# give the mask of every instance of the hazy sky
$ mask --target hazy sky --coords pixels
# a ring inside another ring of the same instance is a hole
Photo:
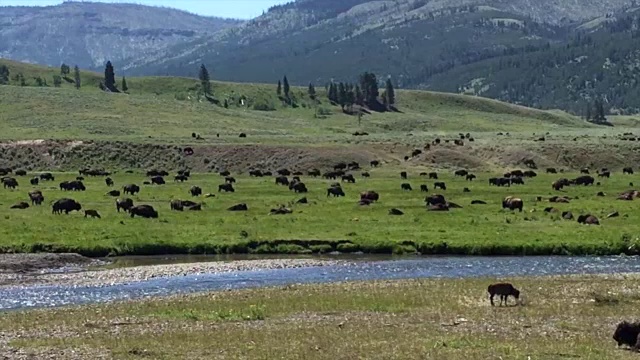
[[[214,16],[247,19],[261,15],[263,11],[276,4],[280,4],[292,1],[290,0],[131,0],[127,1],[121,0],[92,0],[98,2],[113,2],[132,3],[155,6],[162,6],[175,8],[206,16]],[[0,6],[43,6],[56,5],[62,3],[62,0],[0,0]]]

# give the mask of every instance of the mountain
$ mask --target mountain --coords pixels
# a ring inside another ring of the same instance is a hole
[[[40,64],[58,66],[64,62],[86,68],[101,68],[107,60],[117,62],[123,59],[133,57],[144,58],[145,54],[210,35],[220,30],[241,24],[241,21],[209,17],[203,17],[174,9],[115,3],[67,2],[60,5],[43,7],[0,7],[0,57]]]

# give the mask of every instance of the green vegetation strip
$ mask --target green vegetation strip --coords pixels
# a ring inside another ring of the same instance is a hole
[[[489,187],[487,180],[491,174],[478,174],[478,179],[472,182],[441,173],[440,180],[447,183],[447,191],[437,191],[464,208],[443,212],[428,212],[424,204],[425,194],[416,189],[426,183],[433,195],[433,181],[417,176],[418,170],[410,171],[409,180],[401,180],[394,170],[374,169],[369,179],[358,178],[355,184],[342,183],[346,198],[326,197],[326,189],[332,181],[302,177],[309,190],[309,194],[295,194],[286,187],[275,185],[273,178],[252,178],[237,175],[236,193],[218,193],[217,188],[224,178],[213,174],[196,174],[186,183],[176,183],[168,177],[168,184],[161,186],[143,185],[141,193],[133,197],[135,204],[150,204],[159,211],[159,219],[130,218],[125,212],[116,213],[115,198],[105,195],[109,189],[102,178],[86,178],[87,192],[63,192],[56,187],[59,181],[75,179],[76,174],[56,174],[56,183],[40,183],[45,197],[45,205],[24,210],[10,210],[10,206],[21,201],[28,201],[27,192],[32,188],[25,177],[18,178],[20,185],[18,190],[0,189],[0,251],[5,252],[75,252],[89,256],[124,255],[249,253],[324,253],[334,251],[346,252],[488,255],[533,255],[640,254],[640,223],[636,220],[640,214],[636,202],[616,200],[617,194],[626,190],[634,177],[615,173],[611,179],[600,179],[602,186],[571,186],[562,194],[574,198],[567,204],[549,203],[546,198],[561,193],[551,190],[551,183],[558,175],[541,175],[533,179],[525,179],[526,185],[507,188]],[[101,219],[84,218],[82,213],[52,215],[50,203],[63,197],[70,197],[80,202],[84,209],[95,209],[102,215]],[[580,225],[574,220],[562,220],[561,211],[571,211],[576,215],[590,213],[600,218],[601,226]],[[170,199],[190,199],[203,202],[203,211],[170,211]],[[525,211],[521,213],[502,210],[501,199],[511,195],[523,198]],[[358,206],[359,192],[372,189],[380,193],[380,201],[369,206]],[[143,174],[113,174],[117,189],[128,183],[142,184]],[[204,193],[214,193],[212,198],[191,198],[188,192],[191,185],[201,186]],[[294,213],[289,215],[269,215],[269,211],[281,204],[290,206]],[[248,212],[230,212],[225,209],[239,203],[247,203]],[[388,216],[389,208],[400,208],[406,215]],[[414,191],[402,191],[399,185],[404,182],[411,183]],[[310,204],[292,204],[297,200],[306,196]],[[488,205],[470,205],[474,199],[487,201]],[[606,215],[618,210],[620,216],[607,219]],[[545,213],[546,207],[555,207],[559,212]],[[606,197],[596,197],[597,191],[605,191]],[[543,202],[535,202],[538,196],[543,196]],[[563,174],[570,178],[578,174]],[[462,192],[466,186],[471,192]]]
[[[18,351],[36,356],[71,354],[76,358],[96,358],[104,356],[120,359],[135,359],[141,356],[157,359],[229,358],[346,359],[485,359],[489,358],[536,359],[582,358],[587,359],[632,359],[635,354],[617,348],[611,336],[618,322],[630,318],[640,303],[640,289],[637,276],[613,275],[510,279],[522,292],[523,306],[490,307],[486,288],[495,279],[385,281],[296,286],[223,292],[103,305],[7,313],[0,316],[3,339],[0,344],[4,351]]]

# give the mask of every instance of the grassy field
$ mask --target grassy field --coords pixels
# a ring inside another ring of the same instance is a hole
[[[449,173],[440,173],[440,180],[447,183],[447,191],[437,191],[464,208],[444,213],[427,212],[424,202],[425,193],[419,191],[420,184],[427,184],[432,194],[434,181],[418,177],[418,170],[410,170],[409,181],[414,191],[400,190],[401,180],[395,171],[382,168],[372,170],[369,180],[358,176],[356,184],[343,184],[346,198],[326,197],[326,190],[331,181],[302,177],[310,192],[299,196],[285,187],[275,185],[272,177],[255,179],[244,175],[237,176],[236,193],[217,193],[217,186],[224,181],[219,175],[196,174],[186,183],[175,183],[170,179],[165,186],[142,186],[142,192],[133,198],[136,204],[151,204],[160,212],[159,219],[130,218],[125,214],[116,212],[114,198],[104,195],[109,189],[102,178],[87,178],[87,192],[64,192],[56,188],[61,180],[74,180],[76,174],[56,174],[56,182],[39,184],[46,198],[45,205],[24,210],[9,210],[10,206],[20,201],[28,201],[28,178],[18,178],[21,187],[16,190],[0,189],[0,250],[5,251],[70,251],[88,255],[186,253],[300,253],[329,251],[383,253],[419,252],[426,254],[640,254],[638,211],[635,201],[616,201],[617,194],[629,189],[629,182],[637,181],[637,175],[625,176],[619,173],[601,181],[602,186],[570,187],[562,192],[554,192],[550,185],[559,175],[541,175],[533,179],[526,179],[526,185],[507,188],[489,187],[487,180],[492,174],[478,174],[479,180],[470,183]],[[82,214],[52,215],[50,203],[62,197],[71,197],[79,201],[85,209],[97,209],[103,219],[85,219]],[[170,212],[170,199],[189,199],[188,189],[193,185],[201,186],[204,193],[215,193],[215,197],[197,200],[204,202],[203,211]],[[548,214],[543,210],[552,205],[560,211],[570,210],[576,215],[591,213],[601,219],[602,226],[586,226],[560,219],[560,213]],[[520,196],[525,202],[525,212],[515,213],[501,209],[501,200],[508,195]],[[380,202],[369,206],[357,206],[360,191],[375,190],[381,194]],[[143,174],[122,174],[113,175],[117,189],[128,183],[142,184]],[[551,204],[545,200],[553,194],[563,194],[575,198],[570,204]],[[276,208],[281,204],[292,206],[293,215],[268,216],[270,208]],[[239,203],[247,203],[249,212],[233,213],[225,209]],[[405,216],[389,216],[389,208],[398,208],[405,212]],[[290,204],[304,196],[308,197],[310,204]],[[473,199],[485,200],[488,205],[469,205]],[[605,219],[606,215],[618,210],[620,217]],[[604,191],[607,197],[596,197],[597,191]],[[543,202],[535,202],[538,196],[545,197]],[[468,187],[472,192],[464,194],[463,187]],[[578,174],[563,174],[570,178]]]
[[[618,321],[635,319],[634,311],[640,304],[640,291],[637,275],[508,279],[523,292],[524,306],[490,307],[486,287],[496,279],[384,281],[378,282],[299,286],[223,292],[143,301],[37,311],[5,313],[0,317],[0,325],[4,334],[2,344],[13,353],[30,354],[35,357],[53,354],[67,358],[164,359],[227,358],[272,359],[524,359],[635,359],[637,354],[618,348],[611,337]]]
[[[338,106],[330,106],[324,94],[323,84],[317,84],[321,104],[315,106],[306,93],[306,88],[292,88],[298,108],[284,106],[277,96],[274,84],[245,84],[212,82],[214,96],[221,103],[228,102],[229,108],[211,104],[199,95],[199,83],[196,79],[167,77],[128,78],[129,94],[110,94],[102,92],[97,87],[102,74],[82,72],[83,87],[78,91],[72,84],[64,82],[61,88],[34,86],[31,80],[36,77],[52,78],[60,70],[1,60],[0,64],[8,65],[12,76],[22,72],[29,80],[26,87],[17,86],[14,80],[11,86],[0,86],[0,140],[49,139],[89,139],[168,143],[191,141],[191,132],[197,132],[204,138],[203,143],[234,142],[267,143],[323,143],[357,131],[367,131],[377,142],[382,137],[405,136],[407,132],[438,134],[477,131],[527,131],[556,130],[565,127],[576,129],[594,128],[577,118],[558,111],[542,111],[508,104],[488,99],[461,95],[416,91],[398,91],[397,97],[399,112],[375,113],[364,116],[360,125],[356,117],[343,114]],[[254,111],[255,105],[268,105],[273,111]],[[250,136],[244,140],[238,138],[240,131]],[[242,98],[246,99],[244,105],[239,103]]]

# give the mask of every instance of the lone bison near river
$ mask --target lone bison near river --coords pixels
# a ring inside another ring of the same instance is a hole
[[[488,292],[490,296],[490,301],[492,306],[495,306],[493,299],[495,295],[500,295],[500,304],[501,306],[504,300],[504,305],[507,305],[508,297],[513,296],[518,302],[520,294],[520,291],[515,288],[512,284],[508,283],[499,283],[493,284],[488,286]]]

